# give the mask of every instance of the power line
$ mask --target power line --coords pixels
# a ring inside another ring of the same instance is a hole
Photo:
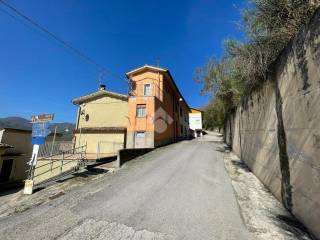
[[[93,59],[78,49],[74,47],[53,33],[46,28],[42,26],[34,20],[24,14],[13,6],[9,4],[3,0],[0,0],[0,4],[1,3],[23,19],[28,22],[37,29],[44,33],[48,35],[63,46],[67,48],[86,61],[91,64],[98,68],[98,70],[103,73],[99,74],[98,82],[100,83],[102,74],[106,72],[111,73],[115,76],[111,71],[102,65],[97,62]],[[1,10],[9,15],[14,18],[14,16],[8,12],[3,9],[1,9]]]

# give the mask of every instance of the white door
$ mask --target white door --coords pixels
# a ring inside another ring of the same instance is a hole
[[[145,148],[145,132],[136,132],[135,137],[135,148]]]

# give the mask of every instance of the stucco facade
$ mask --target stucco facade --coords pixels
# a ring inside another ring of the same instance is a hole
[[[31,135],[31,131],[25,130],[5,128],[5,129],[0,130],[0,139],[1,145],[5,144],[11,147],[1,147],[0,166],[0,183],[22,182],[27,176],[26,170],[27,172],[28,167],[27,163],[30,159],[32,151]]]
[[[178,89],[169,71],[165,69],[146,65],[145,66],[135,69],[126,74],[131,84],[130,94],[128,102],[128,117],[129,119],[127,133],[127,148],[152,148],[173,142],[177,140],[187,138],[189,134],[189,126],[188,122],[189,116],[189,107]]]
[[[128,124],[128,105],[127,96],[107,91],[102,87],[100,90],[92,94],[72,100],[74,104],[78,105],[78,113],[74,141],[75,147],[79,147],[85,145],[87,146],[86,155],[88,159],[93,159],[102,158],[116,155],[119,149],[125,148],[126,138],[126,128]]]

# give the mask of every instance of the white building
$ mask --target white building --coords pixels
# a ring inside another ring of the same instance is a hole
[[[203,114],[201,110],[193,108],[191,108],[191,113],[189,113],[189,126],[193,133],[194,138],[195,137],[198,137],[203,135],[202,128],[202,114]]]

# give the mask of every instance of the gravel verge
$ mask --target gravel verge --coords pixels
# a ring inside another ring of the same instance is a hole
[[[314,239],[308,232],[306,228],[291,214],[281,204],[250,170],[243,161],[239,159],[236,155],[228,150],[226,150],[224,157],[224,161],[226,169],[230,176],[240,209],[243,220],[254,239],[263,240],[309,240]]]

